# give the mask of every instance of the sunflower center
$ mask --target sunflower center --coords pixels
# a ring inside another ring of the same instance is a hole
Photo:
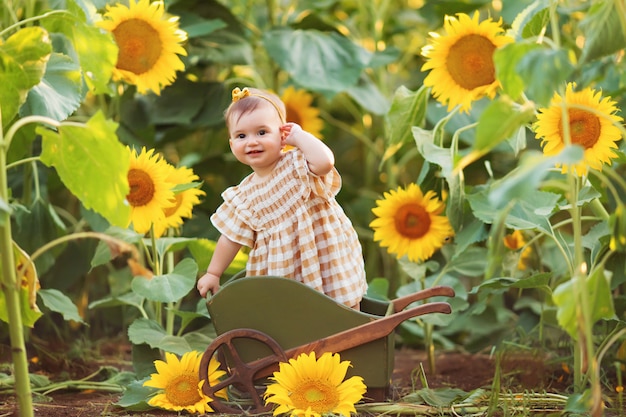
[[[339,396],[336,387],[333,387],[324,381],[318,380],[308,380],[303,382],[299,389],[292,394],[292,399],[293,403],[297,408],[305,410],[310,407],[311,409],[319,414],[323,414],[331,412],[339,402]]]
[[[128,173],[128,179],[130,191],[126,197],[131,206],[136,207],[143,206],[151,202],[155,193],[155,185],[149,174],[142,170],[134,169],[130,169]]]
[[[198,377],[194,374],[182,374],[172,379],[165,388],[165,396],[171,404],[178,406],[189,406],[194,404],[201,400],[201,397],[198,390]]]
[[[419,238],[427,233],[430,228],[431,220],[428,212],[420,204],[407,204],[399,207],[394,216],[395,227],[399,234],[411,239]]]
[[[117,68],[131,72],[138,75],[142,74],[152,69],[162,53],[162,44],[158,33],[150,24],[143,20],[139,19],[129,19],[119,24],[113,31],[114,37],[119,48]]]
[[[490,40],[480,35],[470,34],[459,39],[455,44],[451,46],[447,57],[446,64],[447,69],[450,75],[455,82],[464,89],[471,90],[478,87],[489,85],[495,81],[495,67],[493,61],[493,54],[496,47]]]
[[[572,143],[580,145],[587,149],[593,147],[597,142],[601,133],[601,125],[597,116],[589,112],[579,109],[568,109],[571,139]],[[563,136],[561,131],[561,137]]]

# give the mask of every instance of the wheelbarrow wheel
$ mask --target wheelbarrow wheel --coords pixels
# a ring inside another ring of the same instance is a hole
[[[209,404],[214,411],[226,414],[240,414],[243,407],[235,407],[227,403],[217,394],[224,389],[232,386],[237,390],[249,396],[254,404],[248,411],[256,413],[264,413],[270,411],[271,405],[266,406],[255,384],[257,380],[268,375],[258,375],[259,371],[266,369],[270,366],[289,361],[285,352],[279,344],[267,334],[254,329],[241,328],[228,331],[214,339],[204,352],[200,362],[199,377],[204,383],[202,387],[204,394],[213,399]],[[237,339],[251,339],[265,345],[271,350],[271,354],[253,362],[247,362],[242,359],[234,342]],[[216,354],[222,368],[227,376],[214,385],[210,385],[208,372],[210,361]]]

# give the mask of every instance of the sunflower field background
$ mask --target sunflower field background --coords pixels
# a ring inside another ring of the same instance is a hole
[[[125,404],[131,409],[159,388],[142,386],[165,353],[180,355],[205,349],[215,335],[204,302],[195,291],[195,280],[208,265],[217,235],[208,218],[221,202],[220,193],[249,173],[230,153],[223,117],[233,87],[253,86],[275,91],[287,105],[287,118],[320,137],[333,149],[344,184],[338,199],[361,237],[371,296],[388,300],[435,284],[454,287],[453,314],[405,322],[398,330],[398,343],[427,349],[432,360],[436,350],[503,351],[517,345],[561,356],[574,373],[568,406],[597,415],[617,405],[611,399],[624,388],[608,383],[607,374],[621,373],[626,359],[626,209],[626,161],[623,118],[626,105],[626,2],[622,0],[584,1],[518,0],[425,1],[415,0],[234,1],[196,0],[148,1],[12,0],[0,8],[0,174],[0,243],[3,293],[0,297],[2,338],[12,345],[13,384],[23,416],[33,415],[26,346],[42,355],[51,341],[75,346],[74,355],[86,354],[79,346],[125,332],[133,345],[134,371],[118,383],[128,389]],[[241,252],[227,273],[233,275],[245,267],[246,254]]]

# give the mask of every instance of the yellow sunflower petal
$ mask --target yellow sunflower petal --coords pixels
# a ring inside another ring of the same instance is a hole
[[[275,372],[272,378],[275,382],[267,387],[264,397],[267,404],[275,404],[274,415],[283,414],[289,414],[293,416],[320,416],[330,414],[339,414],[348,415],[355,410],[355,403],[361,400],[366,390],[365,385],[360,377],[353,377],[343,382],[349,362],[341,362],[339,354],[324,353],[318,360],[315,356],[315,351],[308,354],[302,354],[295,358],[290,359],[288,363],[280,363],[279,372]]]
[[[431,87],[433,96],[443,104],[448,104],[448,112],[459,105],[462,112],[469,112],[472,102],[485,96],[493,98],[500,85],[495,76],[495,66],[493,60],[493,54],[496,49],[514,40],[510,37],[503,35],[502,21],[494,22],[489,18],[479,23],[479,13],[475,12],[471,18],[466,14],[460,13],[455,16],[446,16],[444,23],[445,35],[431,34],[430,42],[422,50],[422,55],[428,60],[422,67],[422,71],[431,70],[424,81],[424,85]]]
[[[156,373],[151,374],[150,378],[143,385],[161,389],[147,402],[152,406],[175,411],[180,411],[184,410],[190,413],[208,413],[213,411],[209,404],[213,400],[202,393],[201,387],[203,382],[199,380],[199,367],[201,359],[201,354],[195,350],[184,354],[180,359],[175,355],[168,352],[165,356],[165,361],[155,360]],[[209,378],[214,377],[209,374]]]
[[[172,189],[173,185],[167,181],[167,163],[154,153],[153,149],[147,151],[144,147],[138,155],[135,150],[128,148],[131,156],[131,161],[128,174],[130,190],[126,198],[131,207],[131,214],[130,221],[135,231],[142,234],[149,231],[153,223],[163,222],[165,216],[164,209],[171,207],[174,196]]]
[[[193,207],[200,203],[200,196],[204,196],[206,193],[198,188],[192,187],[176,193],[173,195],[171,207],[164,208],[164,216],[163,220],[154,224],[154,229],[155,237],[161,237],[167,229],[180,227],[183,223],[185,218],[191,218],[193,213]],[[184,167],[175,168],[174,166],[167,164],[167,173],[166,180],[176,186],[182,186],[194,183],[194,182],[200,179],[190,168]]]
[[[444,205],[431,190],[424,195],[419,187],[415,184],[411,184],[405,189],[400,188],[384,193],[384,199],[376,201],[377,206],[371,210],[378,217],[369,224],[374,231],[374,240],[379,241],[380,246],[388,248],[389,252],[400,258],[406,255],[411,262],[422,262],[430,258],[454,233],[447,218],[441,214],[444,210]]]
[[[117,63],[113,75],[116,80],[122,80],[130,84],[136,85],[139,93],[143,94],[149,91],[159,94],[163,87],[172,84],[176,77],[176,71],[184,70],[184,64],[178,56],[187,54],[181,44],[186,40],[187,34],[178,28],[178,17],[166,17],[162,0],[150,3],[150,0],[129,0],[129,5],[117,4],[113,6],[108,6],[102,21],[97,22],[98,26],[112,33],[119,49]]]
[[[297,89],[292,86],[288,86],[283,93],[280,99],[284,102],[286,109],[286,121],[299,124],[304,130],[309,132],[320,139],[324,123],[320,116],[320,110],[312,106],[313,100],[313,96],[305,90]]]
[[[558,154],[564,147],[568,143],[580,145],[585,149],[583,159],[574,165],[561,167],[564,174],[571,169],[577,175],[581,176],[586,174],[589,168],[598,170],[602,169],[603,164],[610,164],[617,155],[614,151],[617,147],[616,142],[622,139],[621,131],[616,125],[623,121],[622,117],[616,115],[617,110],[616,103],[609,98],[602,98],[601,93],[587,87],[581,91],[575,91],[576,83],[568,83],[564,96],[555,93],[548,107],[539,109],[539,113],[534,128],[537,138],[541,140],[544,154],[550,156]],[[565,111],[567,111],[568,125],[564,125]],[[569,133],[567,137],[565,127]]]

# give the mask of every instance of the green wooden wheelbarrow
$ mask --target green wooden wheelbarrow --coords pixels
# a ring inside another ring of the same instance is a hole
[[[269,411],[262,400],[263,384],[279,368],[278,364],[304,353],[315,351],[318,357],[324,352],[340,353],[342,361],[349,360],[352,365],[347,376],[357,375],[362,377],[368,389],[366,395],[370,399],[380,401],[388,396],[394,364],[395,328],[405,320],[430,313],[451,313],[451,306],[445,302],[429,302],[406,308],[413,303],[437,296],[454,297],[454,292],[451,287],[440,286],[427,289],[387,302],[366,298],[361,302],[361,311],[354,310],[311,288],[294,280],[281,277],[262,276],[232,279],[207,301],[207,306],[218,336],[205,350],[200,363],[200,380],[204,380],[203,392],[213,400],[210,405],[216,412],[238,414],[242,412],[243,406],[251,413],[261,413]],[[210,386],[208,370],[209,361],[216,354],[226,375],[218,384]],[[242,401],[225,401],[215,394],[225,388],[238,394]]]

